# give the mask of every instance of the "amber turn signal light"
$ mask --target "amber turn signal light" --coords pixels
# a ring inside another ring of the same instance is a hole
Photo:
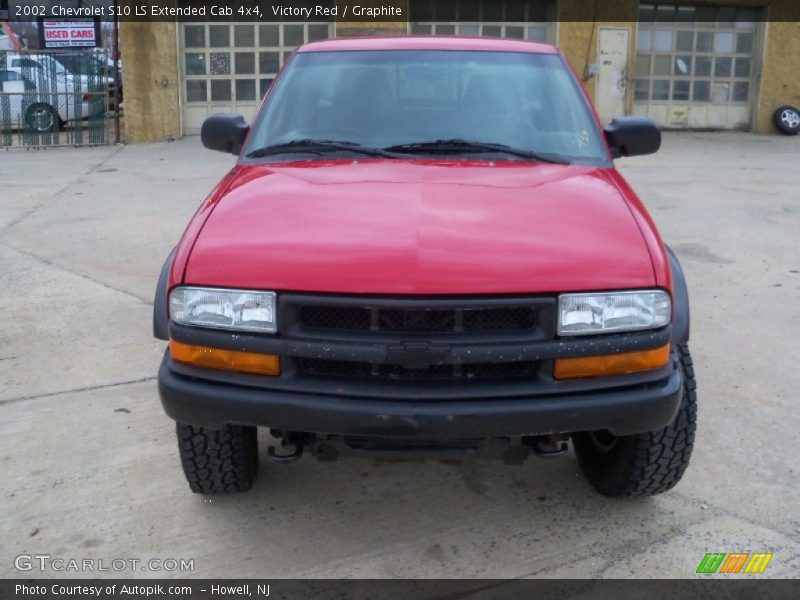
[[[554,367],[554,379],[568,379],[618,375],[635,372],[659,369],[668,363],[670,352],[670,343],[661,347],[650,350],[607,355],[556,359]]]
[[[169,344],[170,352],[173,359],[178,362],[198,367],[263,375],[276,376],[280,374],[280,358],[276,355],[256,353],[223,349],[186,344],[170,339]]]

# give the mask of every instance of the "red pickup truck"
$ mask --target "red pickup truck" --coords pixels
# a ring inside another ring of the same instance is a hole
[[[192,491],[205,494],[249,490],[258,466],[257,427],[268,427],[274,440],[267,453],[276,460],[294,460],[305,452],[323,461],[365,452],[446,459],[478,455],[520,464],[528,455],[565,455],[570,440],[584,473],[598,491],[609,496],[652,495],[672,488],[684,474],[693,446],[696,415],[695,382],[688,346],[689,309],[686,285],[676,256],[664,245],[644,207],[613,165],[614,158],[656,152],[662,140],[657,126],[644,117],[620,117],[603,128],[563,55],[551,46],[511,40],[420,37],[318,41],[298,48],[275,81],[251,127],[237,115],[213,115],[203,124],[202,141],[206,147],[239,155],[237,163],[201,205],[162,271],[155,298],[154,335],[169,342],[157,379],[165,412],[176,421],[180,458]]]

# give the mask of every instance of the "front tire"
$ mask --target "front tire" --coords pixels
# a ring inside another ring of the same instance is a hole
[[[584,432],[573,435],[573,444],[581,467],[590,483],[603,495],[613,497],[649,496],[664,492],[675,486],[681,479],[689,463],[693,448],[696,426],[696,385],[692,360],[686,343],[676,346],[683,378],[683,389],[680,407],[673,422],[661,430],[626,436],[614,436],[606,431]]]
[[[228,425],[220,429],[211,429],[178,422],[176,426],[179,452],[184,473],[192,491],[201,494],[217,494],[247,491],[251,488],[257,472],[258,458],[257,427]]]

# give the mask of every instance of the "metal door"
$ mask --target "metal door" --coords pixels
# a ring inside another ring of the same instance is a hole
[[[598,38],[598,67],[595,106],[604,125],[616,117],[625,114],[627,91],[628,62],[630,30],[626,28],[600,28]]]

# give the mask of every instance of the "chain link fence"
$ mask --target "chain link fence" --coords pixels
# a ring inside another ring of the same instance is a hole
[[[109,127],[119,116],[118,107],[114,105],[114,89],[116,85],[109,50],[62,49],[50,50],[0,51],[0,147],[78,146],[107,144],[111,142]]]

